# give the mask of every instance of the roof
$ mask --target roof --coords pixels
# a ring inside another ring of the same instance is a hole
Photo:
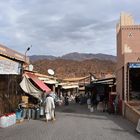
[[[49,76],[44,74],[36,73],[35,71],[35,75],[38,77],[42,78],[55,79],[57,78],[53,76]]]
[[[114,77],[110,77],[112,78],[107,78],[96,80],[91,83],[95,84],[115,84],[116,78]]]
[[[29,57],[26,56],[25,58],[25,55],[22,54],[16,51],[13,50],[5,46],[0,44],[0,55],[10,58],[10,59],[15,59],[16,60],[25,62],[26,61],[27,63],[29,63]],[[26,58],[26,59],[25,59]]]
[[[106,86],[106,85],[110,86],[114,86],[116,83],[116,78],[114,77],[110,78],[106,78],[92,81],[90,84],[86,85],[87,90],[89,88],[91,88],[95,86]]]
[[[79,81],[84,80],[91,77],[90,76],[89,74],[88,76],[82,77],[71,78],[63,79],[63,81],[69,81],[70,82],[75,81]]]
[[[78,83],[69,83],[65,82],[67,83],[59,83],[58,85],[62,87],[64,89],[70,89],[75,88],[79,88],[79,87]]]
[[[38,78],[39,79],[45,83],[48,84],[58,84],[58,81],[56,80],[57,78],[53,76],[44,75],[44,74],[35,73],[35,74]]]
[[[38,77],[40,80],[47,84],[57,84],[59,83],[55,80],[50,79],[48,78]]]
[[[64,89],[68,89],[79,88],[79,86],[77,85],[65,85],[61,87]]]
[[[27,78],[30,78],[38,85],[41,90],[42,88],[42,91],[50,92],[51,90],[48,86],[43,83],[45,82],[43,82],[40,80],[39,80],[37,76],[31,73],[27,73],[25,74],[29,77]]]

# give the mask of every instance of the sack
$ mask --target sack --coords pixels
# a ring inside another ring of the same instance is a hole
[[[97,106],[97,110],[99,111],[103,111],[103,103],[101,102],[99,102]]]
[[[91,107],[91,105],[88,105],[88,109],[92,108]]]
[[[89,99],[87,99],[87,104],[90,105],[91,104],[91,100]]]
[[[90,106],[90,112],[93,112],[94,111],[92,106],[91,108]]]
[[[139,134],[140,132],[140,120],[139,118],[136,130]]]
[[[42,107],[40,107],[40,115],[43,116],[44,114],[44,108]]]

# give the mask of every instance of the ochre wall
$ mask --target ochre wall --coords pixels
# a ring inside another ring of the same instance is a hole
[[[135,124],[137,124],[140,117],[140,112],[136,110],[133,106],[131,106],[127,103],[125,103],[125,112],[124,110],[125,114],[124,114],[126,118]]]

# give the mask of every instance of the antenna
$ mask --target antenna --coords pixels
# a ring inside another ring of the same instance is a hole
[[[50,69],[48,69],[48,74],[49,74],[53,76],[54,74],[54,70]]]

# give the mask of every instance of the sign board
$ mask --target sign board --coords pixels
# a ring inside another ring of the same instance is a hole
[[[2,58],[1,56],[0,59],[0,74],[20,74],[21,66],[21,64],[17,62],[7,59]]]
[[[140,68],[140,63],[129,63],[128,67],[129,65],[129,68]]]

